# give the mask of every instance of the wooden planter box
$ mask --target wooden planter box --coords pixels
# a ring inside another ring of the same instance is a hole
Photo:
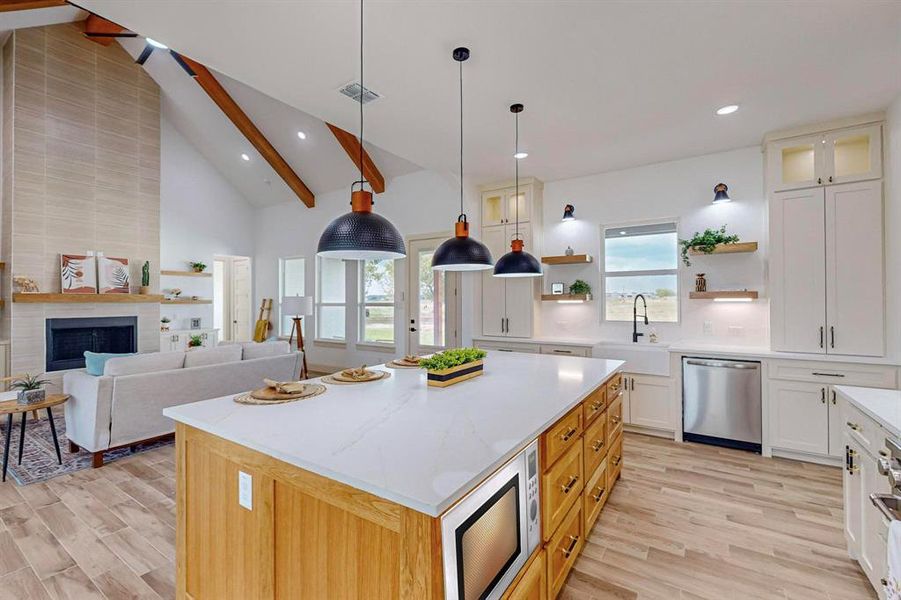
[[[447,369],[437,370],[427,370],[427,380],[428,386],[437,387],[445,387],[479,376],[483,374],[483,360],[479,360]]]

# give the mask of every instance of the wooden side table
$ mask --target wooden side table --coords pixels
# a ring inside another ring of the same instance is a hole
[[[10,448],[11,434],[13,426],[13,418],[15,414],[21,414],[21,420],[18,453],[18,464],[21,464],[24,444],[25,428],[28,412],[35,412],[39,410],[46,409],[52,435],[59,464],[62,465],[61,452],[51,408],[64,403],[69,399],[69,395],[63,394],[48,394],[42,402],[24,405],[18,404],[16,400],[12,400],[0,402],[0,416],[7,415],[7,421],[2,474],[2,481],[6,482],[6,478]]]

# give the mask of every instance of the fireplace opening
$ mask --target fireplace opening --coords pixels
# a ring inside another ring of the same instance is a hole
[[[137,351],[137,317],[98,317],[96,318],[55,318],[46,320],[46,372],[81,368],[85,366],[84,351],[104,353],[132,353]]]

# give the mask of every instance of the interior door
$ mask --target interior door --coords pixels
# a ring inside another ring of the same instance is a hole
[[[771,305],[773,346],[775,350],[797,352],[826,353],[826,321],[825,216],[824,191],[821,187],[773,194],[770,217],[771,235],[771,284],[773,301]]]
[[[250,259],[246,257],[236,257],[231,262],[232,281],[231,308],[232,332],[234,341],[250,341],[252,337],[252,314],[253,310],[252,303],[250,268]]]
[[[408,353],[419,356],[440,351],[446,348],[460,345],[459,292],[461,273],[432,270],[431,263],[433,254],[446,237],[410,241],[407,262],[409,266],[407,296],[410,300],[409,305],[409,336]]]
[[[505,335],[509,337],[517,337],[526,338],[532,336],[532,317],[535,299],[536,278],[494,278],[505,282],[505,302],[506,306],[505,325]],[[524,252],[534,252],[532,245],[531,225],[520,225],[519,231],[524,243]],[[509,250],[509,243],[514,235],[515,227],[509,224],[506,228],[507,242],[507,247]],[[502,255],[497,255],[496,260]]]
[[[493,277],[493,270],[482,271],[482,334],[490,336],[506,336],[506,287],[504,278]],[[503,225],[492,227],[483,227],[482,232],[483,236],[481,241],[488,247],[493,259],[497,261],[506,252],[509,245],[507,240],[505,227]]]
[[[776,380],[770,383],[770,443],[775,448],[824,455],[828,453],[828,429],[827,386],[819,384]]]
[[[828,186],[825,191],[826,244],[827,352],[831,353],[866,356],[882,356],[884,352],[884,304],[882,190],[881,180]]]

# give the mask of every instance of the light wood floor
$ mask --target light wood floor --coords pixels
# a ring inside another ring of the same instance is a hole
[[[783,600],[836,600],[869,599],[875,597],[855,563],[846,558],[841,527],[841,470],[781,460],[764,459],[750,454],[627,434],[623,475],[591,535],[561,597],[568,600],[645,599],[722,600],[772,598]],[[23,488],[9,482],[0,485],[0,600],[49,598],[174,599],[174,448],[170,446],[130,457],[95,470],[88,470]]]
[[[768,459],[749,453],[696,444],[681,444],[646,436],[627,434],[624,443],[624,466],[622,476],[587,541],[561,596],[567,600],[637,599],[707,599],[850,600],[876,597],[856,563],[847,557],[842,530],[841,469],[779,459]]]

